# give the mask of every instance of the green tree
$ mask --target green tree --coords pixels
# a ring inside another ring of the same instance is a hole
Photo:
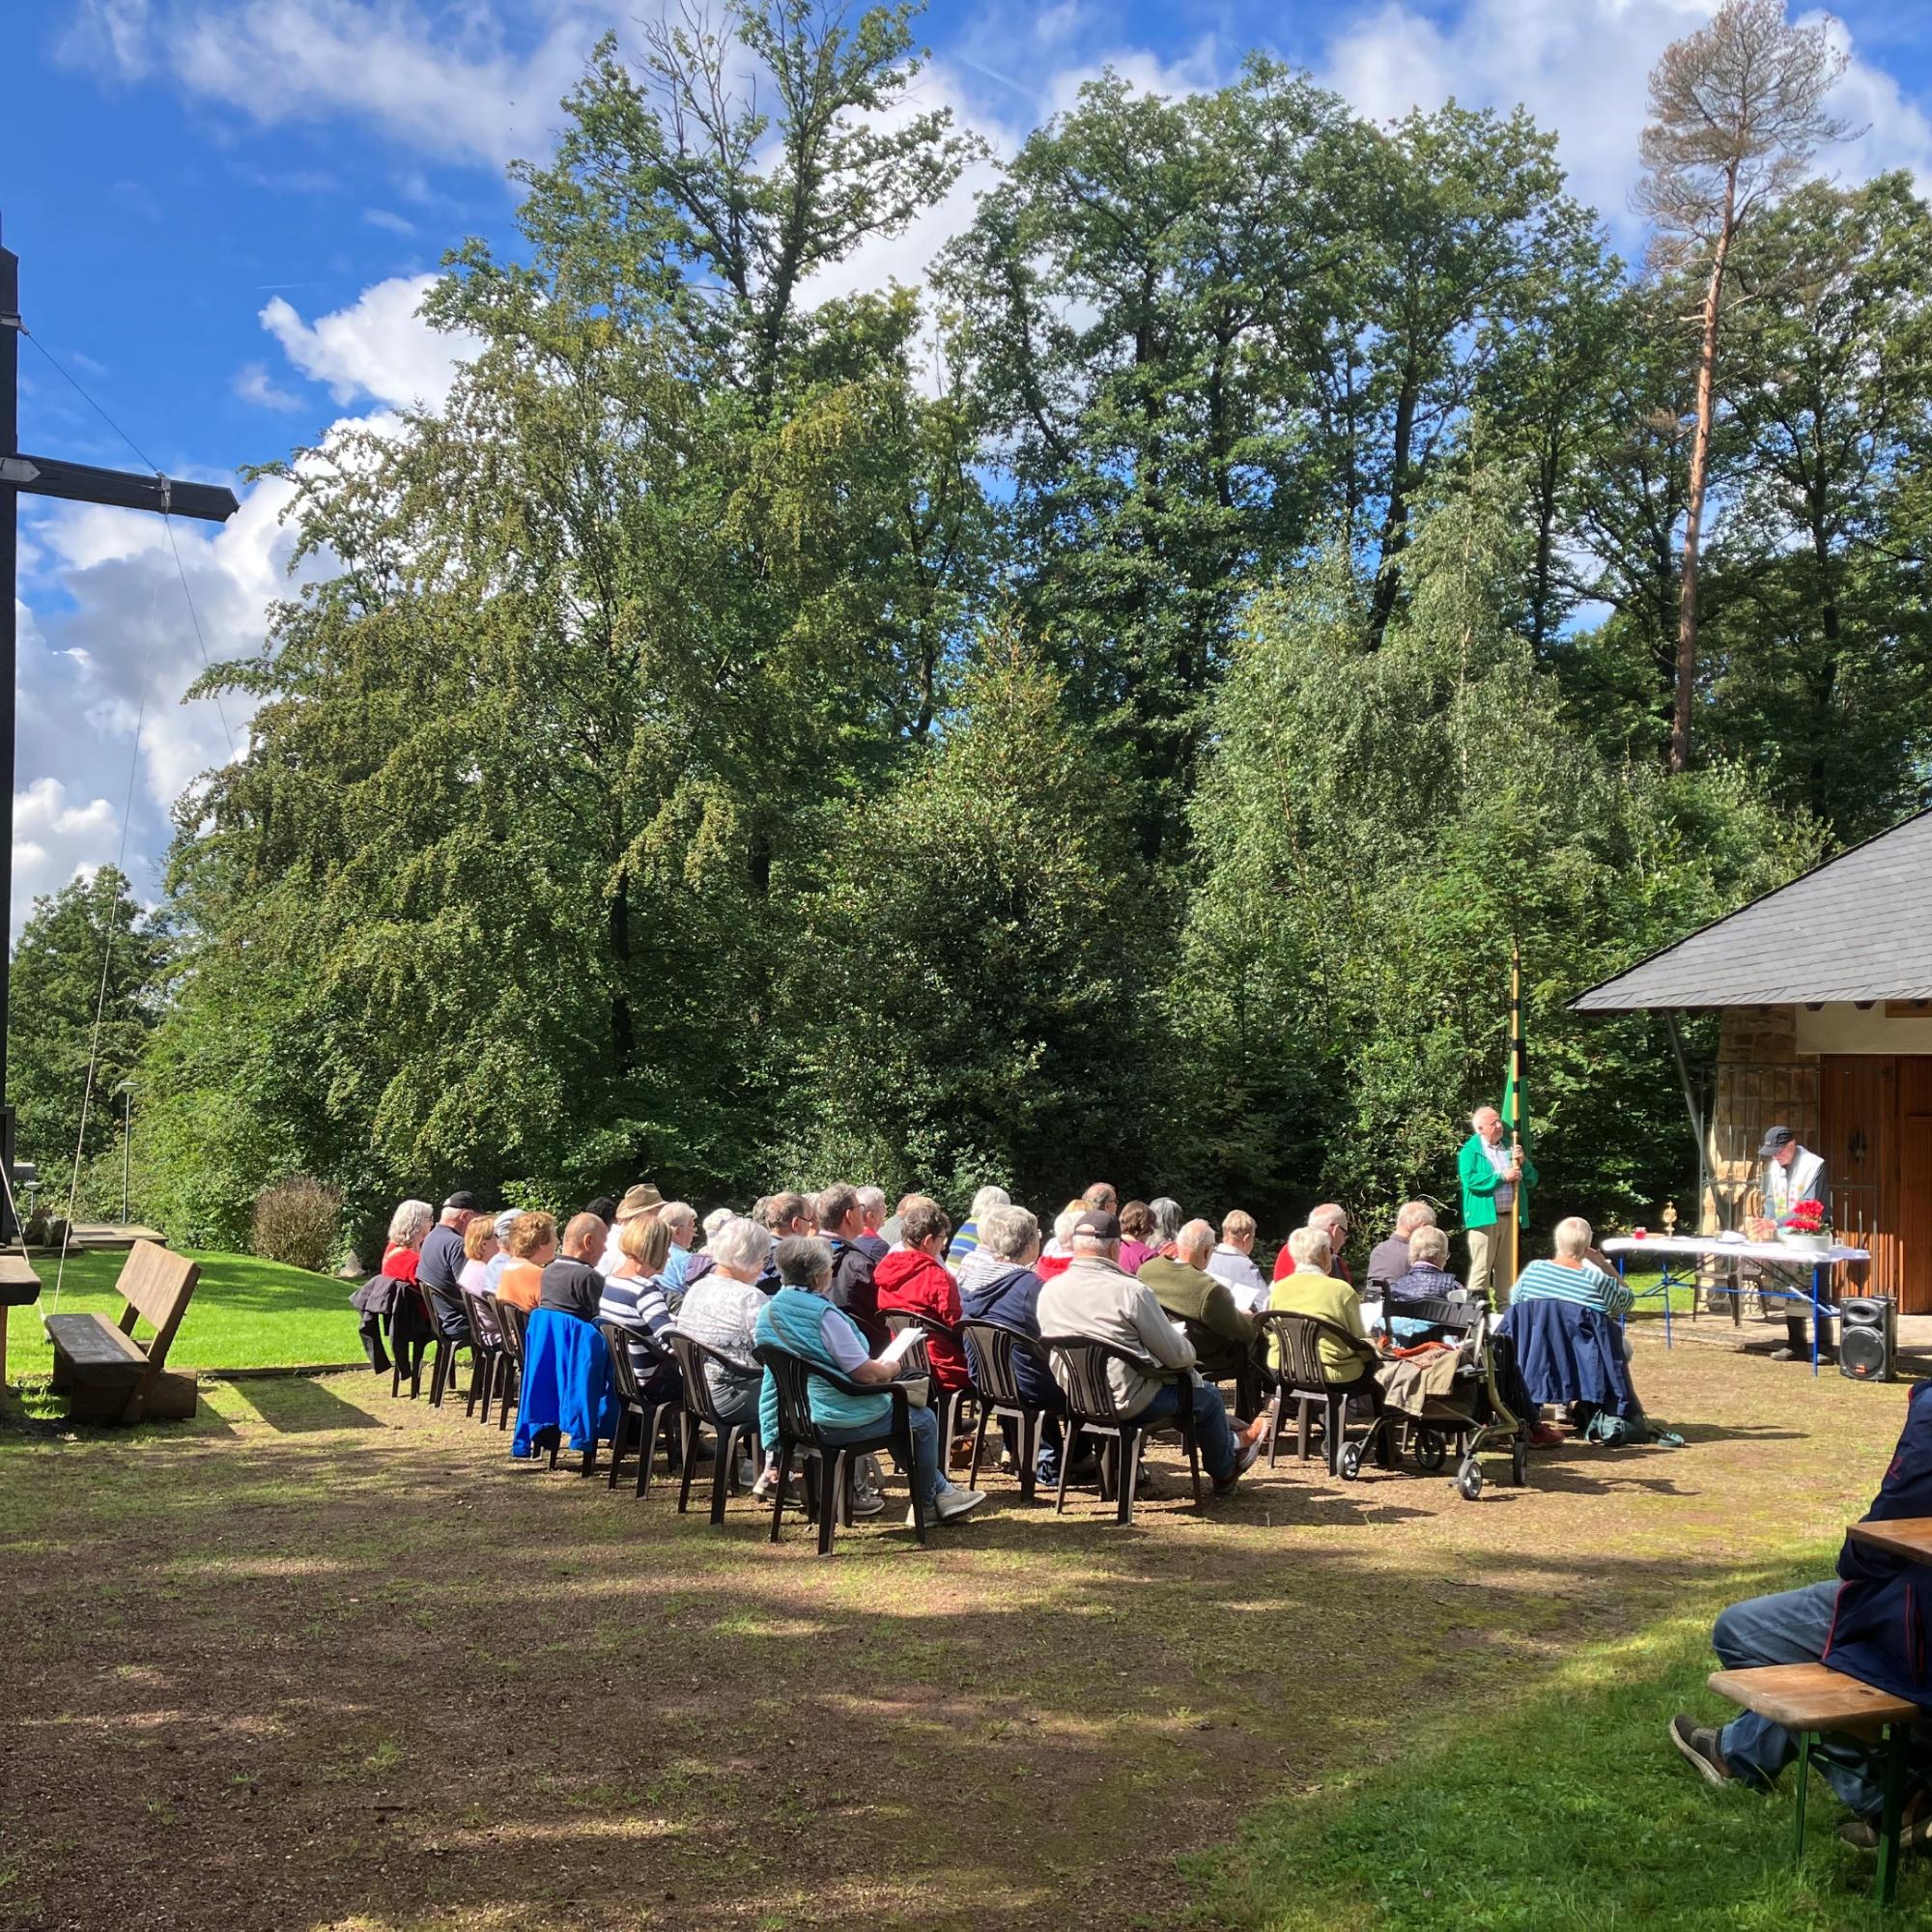
[[[1850,839],[1865,837],[1925,802],[1932,735],[1932,637],[1922,582],[1931,533],[1916,485],[1932,418],[1932,215],[1903,174],[1888,174],[1852,190],[1811,182],[1766,214],[1741,242],[1731,271],[1742,300],[1731,329],[1739,379],[1730,384],[1737,489],[1717,562],[1706,645],[1713,740],[1769,762],[1780,792]]]
[[[36,899],[13,952],[8,1039],[9,1095],[16,1109],[16,1142],[19,1157],[38,1163],[48,1202],[64,1208],[77,1155],[83,1163],[119,1146],[123,1109],[115,1091],[139,1071],[146,1045],[159,1016],[165,935],[133,900],[127,877],[110,865]]]
[[[1213,1198],[1296,1212],[1330,1192],[1369,1212],[1418,1190],[1450,1202],[1463,1115],[1500,1084],[1510,940],[1525,956],[1539,1162],[1566,1179],[1561,1211],[1620,1212],[1684,1186],[1695,1167],[1662,1029],[1643,1016],[1606,1025],[1569,1014],[1569,998],[1665,940],[1787,875],[1813,848],[1728,769],[1671,783],[1609,757],[1565,724],[1561,691],[1507,619],[1527,558],[1502,482],[1489,479],[1435,507],[1407,552],[1399,615],[1377,649],[1368,594],[1338,557],[1261,604],[1214,711],[1215,751],[1195,807],[1203,867],[1173,993],[1174,1024],[1205,1080],[1193,1151]]]
[[[823,1181],[851,1172],[963,1197],[983,1181],[1001,1181],[1032,1200],[1065,1197],[1098,1161],[1158,1161],[1149,1115],[1157,1112],[1162,1057],[1152,1044],[1148,989],[1160,966],[1159,921],[1137,852],[1119,767],[1067,710],[1064,683],[1006,623],[988,635],[938,744],[912,754],[896,784],[839,815],[821,876],[797,881],[774,931],[786,963],[787,1037],[797,1041],[770,1171]]]

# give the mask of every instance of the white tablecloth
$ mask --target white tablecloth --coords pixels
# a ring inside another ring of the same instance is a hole
[[[1638,1256],[1648,1253],[1663,1256],[1690,1256],[1776,1262],[1792,1266],[1804,1267],[1870,1260],[1867,1250],[1835,1244],[1820,1254],[1778,1241],[1759,1242],[1724,1239],[1714,1236],[1650,1236],[1640,1239],[1633,1236],[1610,1237],[1599,1244],[1605,1255]]]

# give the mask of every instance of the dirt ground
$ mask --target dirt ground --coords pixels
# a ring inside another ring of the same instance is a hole
[[[1574,1649],[1782,1578],[1795,1553],[1828,1554],[1878,1482],[1906,1393],[1699,1347],[1643,1341],[1638,1386],[1688,1447],[1539,1452],[1527,1492],[1509,1489],[1502,1460],[1473,1505],[1438,1477],[1373,1475],[1347,1486],[1292,1460],[1197,1513],[1170,1456],[1158,1462],[1163,1494],[1122,1531],[1085,1494],[1059,1520],[996,1476],[988,1510],[918,1551],[895,1508],[820,1561],[802,1523],[768,1548],[768,1517],[738,1498],[718,1531],[660,1480],[644,1502],[573,1473],[518,1470],[497,1430],[389,1397],[370,1376],[206,1384],[196,1424],[117,1435],[0,1429],[0,1927],[497,1931],[500,1928],[1174,1925],[1188,1906],[1173,1855],[1218,1842],[1262,1795],[1315,1788],[1404,1750],[1419,1727],[1528,1693]]]

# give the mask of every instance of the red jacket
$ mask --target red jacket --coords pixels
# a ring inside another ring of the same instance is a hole
[[[1285,1278],[1293,1272],[1295,1263],[1285,1241],[1277,1254],[1273,1268],[1272,1279],[1278,1281]],[[1352,1278],[1346,1263],[1339,1258],[1331,1256],[1327,1271],[1334,1277],[1352,1287]]]
[[[936,1318],[955,1327],[963,1317],[956,1282],[938,1260],[918,1250],[896,1249],[878,1264],[873,1273],[880,1314],[901,1309]],[[964,1387],[970,1380],[969,1367],[962,1347],[952,1339],[927,1335],[927,1352],[936,1382],[947,1390]]]

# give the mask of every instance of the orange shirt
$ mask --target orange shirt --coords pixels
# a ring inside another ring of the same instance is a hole
[[[520,1259],[511,1261],[501,1274],[497,1292],[498,1299],[528,1310],[537,1308],[540,1293],[541,1272],[531,1261]]]

